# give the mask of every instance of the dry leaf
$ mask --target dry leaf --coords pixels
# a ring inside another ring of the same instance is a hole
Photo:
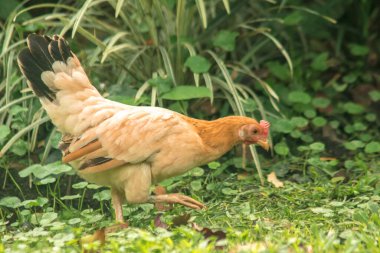
[[[284,183],[278,179],[274,171],[270,173],[267,177],[267,181],[271,183],[277,188],[279,188],[284,187]]]
[[[80,240],[81,245],[92,243],[96,241],[101,241],[99,242],[103,245],[105,242],[105,228],[102,228],[102,229],[95,231],[94,234],[90,235],[83,236]]]
[[[168,225],[164,222],[161,220],[162,214],[159,214],[155,217],[154,222],[154,226],[157,227],[163,228],[166,229],[168,228]]]

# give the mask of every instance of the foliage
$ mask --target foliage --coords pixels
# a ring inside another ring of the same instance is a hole
[[[162,106],[199,118],[212,119],[230,114],[238,114],[267,119],[271,124],[272,154],[267,154],[251,149],[247,167],[239,156],[242,152],[238,147],[233,154],[183,175],[160,183],[170,192],[183,192],[206,203],[208,210],[192,211],[179,206],[162,214],[151,205],[124,205],[124,213],[133,228],[110,234],[104,249],[113,252],[143,251],[149,248],[158,252],[213,252],[217,250],[228,252],[261,251],[301,251],[376,252],[379,246],[379,155],[380,151],[379,126],[380,79],[378,74],[380,51],[377,25],[380,21],[379,8],[374,1],[363,0],[357,1],[260,1],[214,0],[210,1],[100,0],[47,2],[40,4],[9,0],[0,11],[0,137],[0,177],[2,181],[0,193],[0,251],[10,252],[43,250],[80,251],[79,240],[83,235],[112,224],[109,190],[80,180],[71,168],[59,162],[61,155],[57,148],[60,135],[53,127],[41,108],[38,101],[26,86],[16,64],[17,53],[25,44],[25,36],[31,32],[65,35],[96,86],[108,98],[128,104]],[[265,174],[272,172],[285,183],[284,188],[274,188],[267,184],[259,187],[262,177],[253,172],[253,165]],[[194,229],[194,224],[225,234],[226,238],[206,237],[202,230]],[[181,226],[176,221],[187,212],[190,218]],[[157,217],[168,226],[167,230],[156,224]],[[87,246],[96,250],[101,246],[97,242]]]

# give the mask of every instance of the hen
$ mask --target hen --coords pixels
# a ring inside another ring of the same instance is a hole
[[[256,120],[247,117],[231,116],[209,121],[195,119],[163,108],[125,105],[103,98],[89,80],[78,59],[73,53],[64,39],[56,35],[52,37],[30,34],[27,39],[27,47],[21,51],[18,57],[18,64],[30,87],[38,97],[54,124],[62,134],[60,149],[63,153],[63,162],[71,164],[82,178],[93,183],[110,187],[116,220],[123,223],[122,204],[125,200],[129,203],[160,202],[177,203],[196,209],[204,207],[202,203],[181,194],[169,194],[150,196],[149,191],[151,185],[167,178],[181,174],[197,166],[203,165],[220,157],[235,145],[240,143],[261,145],[265,150],[269,148],[267,140],[269,129],[269,122],[262,120],[259,124]]]

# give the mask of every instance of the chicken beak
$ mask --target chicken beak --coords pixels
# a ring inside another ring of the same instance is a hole
[[[270,147],[269,142],[268,144],[268,140],[261,140],[257,141],[257,144],[263,148],[264,150],[269,151]]]

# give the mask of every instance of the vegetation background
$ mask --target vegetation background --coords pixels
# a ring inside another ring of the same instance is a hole
[[[380,6],[376,0],[277,0],[240,1],[236,0],[138,0],[34,1],[0,0],[0,252],[66,252],[81,251],[80,238],[113,223],[109,189],[81,181],[69,166],[59,163],[61,155],[57,148],[60,136],[42,109],[38,100],[27,87],[17,65],[16,58],[29,33],[64,35],[84,66],[94,85],[108,98],[127,104],[161,106],[198,118],[211,119],[233,114],[245,115],[270,121],[273,149],[269,154],[250,148],[245,167],[242,162],[243,150],[238,147],[220,160],[193,170],[185,175],[162,182],[167,191],[180,191],[206,203],[208,210],[192,211],[180,206],[162,213],[149,204],[123,206],[132,228],[108,234],[104,246],[98,241],[84,245],[86,249],[100,249],[109,252],[342,252],[379,252],[380,234],[380,144],[379,140],[380,96]],[[268,183],[266,178],[273,171],[284,184],[283,188]]]

